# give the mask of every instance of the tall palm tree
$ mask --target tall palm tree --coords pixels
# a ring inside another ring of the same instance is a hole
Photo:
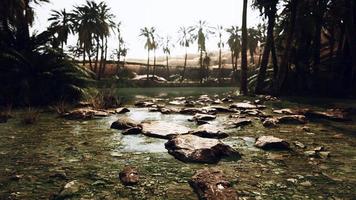
[[[247,42],[248,38],[247,29],[247,5],[248,1],[246,0],[244,0],[243,4],[243,8],[242,27],[242,40],[241,59],[241,78],[240,93],[244,95],[247,95],[248,93],[247,82]]]
[[[188,49],[193,42],[193,40],[192,33],[193,29],[184,27],[180,27],[179,31],[178,32],[180,35],[178,42],[180,46],[184,47],[185,49],[185,56],[183,70],[181,77],[181,83],[184,79],[186,70],[187,62],[187,47]]]
[[[163,47],[163,52],[166,56],[166,63],[167,75],[169,78],[169,57],[171,53],[172,48],[174,48],[174,46],[171,42],[171,37],[167,35],[164,42]]]
[[[66,10],[65,9],[57,11],[58,10],[52,10],[52,12],[50,18],[49,17],[48,21],[52,21],[50,28],[53,29],[58,34],[57,39],[61,46],[62,51],[64,48],[64,44],[67,44],[68,37],[69,35],[73,30],[73,25],[71,19],[72,16],[71,13],[66,12]]]
[[[160,42],[161,40],[160,36],[156,33],[155,34],[155,30],[156,32],[155,27],[151,32],[152,50],[153,48],[154,60],[153,65],[152,80],[155,76],[156,70],[156,54],[157,48],[158,50],[161,44]]]
[[[274,63],[274,73],[276,76],[278,68],[277,66],[276,59],[274,41],[274,29],[276,17],[278,0],[254,0],[254,6],[258,8],[268,19],[267,35],[267,39],[265,44],[264,46],[264,50],[260,67],[258,75],[257,80],[255,91],[257,93],[261,93],[264,86],[265,79],[266,75],[267,65],[268,65],[270,52],[272,52],[273,55],[272,55]]]
[[[253,28],[249,28],[248,31],[248,51],[249,49],[251,63],[255,64],[254,57],[254,55],[258,46],[259,38],[259,33],[257,29]]]
[[[222,41],[223,27],[220,25],[218,25],[216,30],[218,31],[216,32],[219,39],[218,44],[217,43],[219,50],[219,61],[218,59],[219,74],[218,79],[220,84],[221,84],[222,72],[222,48],[224,48],[224,42]]]
[[[150,64],[150,52],[153,48],[154,44],[153,45],[152,37],[151,37],[153,32],[155,32],[155,29],[153,27],[147,28],[149,27],[145,27],[141,29],[140,30],[140,36],[144,37],[146,40],[144,47],[146,50],[147,48],[147,68],[146,72],[147,76],[147,81],[149,80]]]
[[[231,81],[235,80],[237,71],[237,63],[241,50],[241,39],[240,30],[238,26],[233,26],[225,30],[227,31],[225,32],[229,33],[229,37],[227,43],[230,49],[231,54],[232,72],[233,75]]]
[[[204,53],[206,53],[206,40],[208,37],[208,35],[213,33],[212,28],[208,26],[207,22],[205,21],[200,20],[197,25],[196,25],[190,28],[195,31],[195,34],[193,35],[193,39],[197,41],[198,46],[198,50],[200,53],[200,57],[199,61],[200,67],[200,83],[202,83],[204,78],[204,71],[207,76],[207,71],[204,70],[204,65],[203,58]]]

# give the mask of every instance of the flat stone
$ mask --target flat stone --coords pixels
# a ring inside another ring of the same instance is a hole
[[[143,134],[150,137],[154,137],[164,139],[169,139],[172,135],[187,134],[190,130],[190,128],[178,124],[161,121],[146,121],[142,123],[141,122],[142,132]]]
[[[175,158],[184,162],[210,163],[218,163],[222,158],[226,157],[238,159],[242,156],[235,150],[229,146],[225,144],[223,144],[220,140],[216,139],[204,138],[189,134],[187,135],[180,135],[172,137],[165,145],[166,149],[167,149],[169,154],[173,155]]]
[[[278,119],[271,117],[267,118],[265,118],[262,123],[264,127],[273,128],[273,127],[277,127],[278,121],[279,123]]]
[[[75,195],[77,195],[80,190],[81,186],[81,185],[76,179],[65,184],[59,193],[56,197],[55,199],[62,199],[69,198]]]
[[[195,120],[210,121],[216,119],[216,116],[215,115],[203,114],[198,113],[194,115],[193,119]]]
[[[155,104],[153,102],[143,101],[139,101],[134,104],[136,107],[153,107]]]
[[[239,110],[250,109],[256,109],[257,107],[256,105],[249,103],[242,102],[240,103],[235,103],[230,105],[230,108],[239,109]]]
[[[297,114],[295,112],[288,108],[284,108],[286,109],[279,109],[273,110],[274,113],[281,114],[285,114],[292,115]]]
[[[116,121],[112,123],[111,128],[120,130],[124,130],[136,127],[140,126],[139,125],[139,123],[127,117],[121,117]]]
[[[140,127],[131,127],[133,128],[129,128],[123,131],[122,134],[125,135],[134,135],[141,134],[142,132],[142,128]]]
[[[307,121],[304,115],[287,115],[283,116],[276,118],[278,119],[278,123],[283,124],[303,124],[307,123]]]
[[[220,106],[214,105],[209,107],[211,107],[211,108],[216,110],[218,112],[222,113],[226,113],[235,112],[235,110],[233,109],[229,109],[231,108],[224,106]]]
[[[240,127],[248,125],[252,123],[252,120],[248,118],[240,118],[236,119],[233,123],[236,127]]]
[[[228,134],[224,132],[224,129],[222,128],[218,128],[217,126],[209,124],[206,124],[199,126],[197,129],[191,132],[190,133],[194,135],[206,138],[215,138],[220,139],[228,137]]]
[[[233,188],[229,181],[228,182],[222,171],[218,170],[210,169],[203,169],[197,171],[194,175],[189,182],[190,185],[198,196],[199,199],[210,200],[238,200],[237,192]]]
[[[255,146],[262,149],[267,150],[289,150],[290,148],[290,147],[289,143],[282,139],[272,136],[262,136],[256,139]]]
[[[203,113],[203,111],[201,109],[197,108],[182,108],[179,112],[180,114],[184,114],[193,115],[199,113]]]
[[[115,109],[115,113],[118,114],[123,114],[131,111],[127,108],[123,107],[124,108],[119,108]]]
[[[125,185],[129,186],[136,185],[139,181],[139,175],[137,171],[134,167],[130,167],[126,166],[119,174],[119,178],[121,182]]]

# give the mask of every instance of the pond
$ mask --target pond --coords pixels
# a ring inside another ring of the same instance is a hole
[[[281,125],[275,128],[265,128],[259,120],[253,120],[253,124],[242,128],[227,128],[226,132],[230,135],[222,141],[242,153],[242,160],[222,160],[217,164],[195,164],[180,162],[168,153],[164,146],[166,140],[148,137],[143,135],[122,135],[120,130],[110,129],[111,123],[115,121],[119,115],[113,115],[86,121],[66,120],[50,112],[42,111],[38,121],[35,125],[25,125],[20,122],[25,111],[17,110],[9,121],[0,125],[0,199],[48,199],[59,191],[66,183],[75,180],[80,184],[80,191],[68,199],[163,199],[180,200],[198,199],[187,182],[197,170],[205,168],[222,169],[241,199],[354,199],[356,195],[354,188],[356,184],[356,129],[355,118],[350,122],[333,122],[325,120],[312,121],[307,124],[309,131],[302,130],[304,125]],[[176,97],[185,96],[197,96],[204,94],[222,98],[234,92],[232,88],[156,88],[133,89],[120,89],[122,97],[132,100],[154,98],[164,104]],[[306,107],[316,109],[324,109],[331,106],[355,106],[352,100],[319,99],[311,101],[305,98],[290,98],[277,102],[266,102],[266,113],[272,113],[271,108],[288,108]],[[153,120],[172,122],[194,128],[198,125],[187,120],[192,116],[177,114],[164,115],[158,112],[149,112],[147,108],[136,108],[129,102],[130,112],[125,115],[138,121]],[[262,135],[271,135],[285,139],[291,143],[298,141],[307,146],[304,150],[293,148],[293,151],[265,151],[254,147],[254,138]],[[140,183],[135,186],[123,186],[118,177],[119,172],[127,165],[136,167],[140,175]],[[331,152],[329,158],[314,158],[306,156],[303,152],[321,146]],[[210,123],[218,126],[228,121],[228,114],[218,114],[217,119]],[[246,98],[238,97],[234,101],[238,102]]]

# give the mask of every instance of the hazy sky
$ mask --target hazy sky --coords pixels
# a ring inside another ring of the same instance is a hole
[[[232,25],[241,25],[242,19],[242,0],[104,0],[111,8],[116,17],[115,22],[121,21],[124,40],[128,43],[128,58],[146,58],[146,51],[143,47],[145,42],[144,38],[139,37],[140,28],[147,26],[152,26],[156,27],[157,33],[162,36],[170,35],[175,43],[177,40],[177,30],[182,26],[190,26],[195,24],[200,20],[206,20],[210,26],[216,27],[218,24],[228,28]],[[79,5],[85,3],[85,0],[51,0],[51,3],[35,7],[36,11],[35,23],[32,29],[42,31],[50,24],[47,20],[50,15],[50,10],[54,9],[57,10],[65,8],[68,11],[72,9],[74,5]],[[258,11],[250,9],[249,5],[248,16],[248,26],[253,26],[260,22],[258,15]],[[208,51],[213,51],[217,49],[217,38],[214,36],[210,36],[207,42],[207,47]],[[184,54],[184,49],[180,48],[177,43],[172,51],[172,55],[180,55]],[[109,52],[116,47],[117,40],[114,34],[109,41]],[[73,45],[77,39],[72,35],[68,43]],[[193,46],[187,51],[193,53],[197,53],[197,47]],[[163,55],[161,49],[158,50],[157,55]]]

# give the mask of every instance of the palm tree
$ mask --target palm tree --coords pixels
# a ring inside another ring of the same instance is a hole
[[[195,34],[193,35],[193,39],[197,41],[198,46],[198,50],[200,53],[200,57],[199,61],[200,67],[200,83],[204,82],[203,81],[204,76],[204,64],[203,59],[204,51],[206,54],[206,40],[208,37],[208,35],[213,33],[212,28],[207,25],[206,21],[204,21],[200,20],[197,25],[190,28],[191,29],[195,31]],[[206,72],[205,72],[206,75],[208,73]]]
[[[242,41],[241,60],[241,78],[240,93],[244,95],[247,95],[248,93],[247,82],[247,42],[248,38],[247,31],[247,5],[248,1],[246,0],[244,0],[243,4],[243,8],[242,33]]]
[[[270,52],[272,52],[273,56],[272,54],[274,65],[274,74],[277,74],[277,69],[278,69],[277,65],[276,60],[274,41],[274,33],[273,35],[274,29],[276,16],[278,0],[254,0],[254,6],[260,9],[260,11],[264,13],[265,17],[269,18],[268,19],[267,36],[267,40],[264,46],[264,50],[262,59],[257,79],[257,82],[255,90],[256,93],[261,93],[264,86],[264,84],[266,73]]]
[[[71,13],[67,13],[65,9],[57,11],[58,10],[52,10],[52,12],[51,16],[48,20],[48,21],[52,21],[50,28],[56,30],[54,31],[58,34],[57,39],[61,46],[62,51],[64,48],[64,44],[67,44],[68,37],[69,35],[73,30],[73,26],[71,22]]]
[[[259,38],[259,33],[257,29],[253,28],[249,28],[248,31],[248,49],[250,53],[250,59],[251,63],[255,64],[254,57],[254,55],[258,46]]]
[[[159,35],[155,33],[155,27],[152,32],[151,30],[151,35],[152,47],[154,55],[153,71],[152,76],[152,80],[155,76],[156,70],[156,51],[160,46],[161,45],[160,42],[161,39]]]
[[[222,42],[222,38],[223,30],[224,30],[222,26],[218,25],[217,28],[217,34],[219,39],[218,43],[219,53],[218,68],[219,66],[219,74],[218,79],[220,84],[221,84],[222,70],[222,48],[224,47],[224,43]]]
[[[151,37],[153,32],[155,32],[155,29],[153,27],[147,28],[149,27],[145,27],[141,29],[140,30],[140,36],[144,37],[146,40],[144,47],[146,50],[147,48],[147,56],[148,54],[147,61],[147,68],[146,72],[147,76],[147,81],[149,80],[150,64],[150,52],[153,48],[154,44],[153,45],[152,37]]]
[[[232,72],[233,75],[231,80],[235,80],[237,71],[237,63],[241,50],[241,39],[240,30],[238,26],[233,26],[225,30],[228,32],[230,36],[229,37],[227,43],[230,49],[231,54]]]
[[[163,52],[166,56],[166,61],[167,75],[169,78],[169,56],[171,53],[171,49],[175,47],[173,46],[175,45],[171,44],[171,37],[167,35],[164,42],[163,47]]]
[[[179,45],[185,48],[185,56],[183,70],[181,77],[181,83],[184,79],[186,70],[187,62],[187,48],[191,45],[193,41],[192,34],[193,29],[188,28],[184,27],[180,27],[179,31],[178,32],[180,35],[180,37],[178,41]]]

